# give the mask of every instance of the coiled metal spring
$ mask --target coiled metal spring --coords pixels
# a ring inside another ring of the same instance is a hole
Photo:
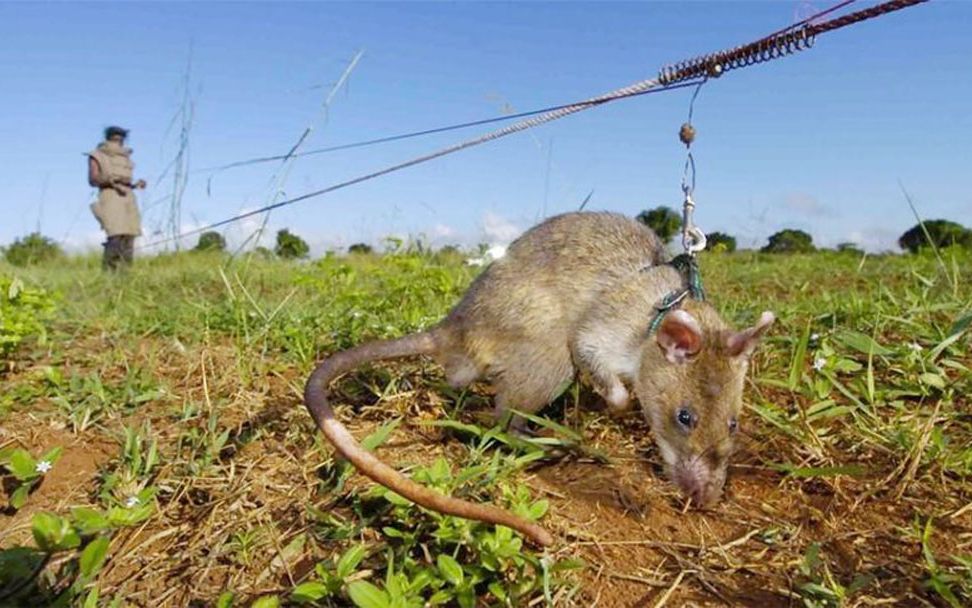
[[[812,47],[815,39],[814,33],[805,25],[799,28],[787,31],[735,48],[697,57],[663,67],[660,71],[658,79],[661,84],[668,85],[699,77],[718,77],[723,73],[737,68],[749,66],[786,56]]]

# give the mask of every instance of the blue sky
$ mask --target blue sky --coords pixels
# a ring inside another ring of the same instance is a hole
[[[175,151],[174,133],[166,130],[176,109],[191,44],[195,121],[189,138],[192,169],[288,151],[307,125],[316,125],[308,149],[573,101],[652,76],[666,63],[750,41],[831,2],[501,3],[0,3],[0,173],[0,245],[37,228],[73,248],[96,247],[101,236],[87,206],[93,195],[86,183],[84,153],[98,142],[102,128],[115,122],[131,129],[138,175],[151,183],[141,202],[149,206],[171,192],[171,180],[155,183]],[[698,222],[705,230],[735,233],[743,245],[758,245],[780,227],[803,228],[824,246],[851,239],[872,250],[888,248],[914,221],[897,184],[900,178],[915,198],[923,215],[972,224],[972,103],[972,3],[938,0],[820,37],[813,50],[729,74],[704,86],[695,105]],[[386,235],[424,235],[438,244],[505,241],[544,215],[575,209],[592,189],[590,207],[633,213],[661,204],[677,206],[684,151],[676,139],[692,91],[679,90],[613,103],[514,136],[272,213],[270,228],[288,227],[310,241],[317,252],[359,241],[378,242]],[[283,190],[293,197],[483,132],[489,127],[297,160]],[[183,201],[183,221],[187,229],[263,205],[271,199],[270,179],[280,165],[271,163],[216,174],[192,173]],[[320,103],[358,50],[365,54],[322,122]],[[145,210],[146,233],[165,225],[166,204]],[[259,222],[249,221],[227,232],[236,241]]]

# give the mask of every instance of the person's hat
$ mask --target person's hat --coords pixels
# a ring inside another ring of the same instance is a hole
[[[119,135],[123,138],[127,138],[128,130],[118,126],[109,126],[104,130],[105,139],[108,140],[115,136]]]

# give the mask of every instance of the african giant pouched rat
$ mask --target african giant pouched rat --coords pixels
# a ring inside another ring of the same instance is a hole
[[[459,388],[483,377],[495,386],[497,415],[509,408],[532,413],[547,405],[579,370],[616,411],[629,404],[628,386],[633,388],[651,427],[670,476],[694,501],[705,506],[720,497],[742,400],[743,384],[750,354],[775,317],[765,311],[756,326],[739,332],[731,330],[709,304],[686,299],[667,313],[654,332],[649,331],[663,297],[686,286],[682,273],[665,263],[665,248],[652,231],[634,219],[608,212],[577,212],[555,216],[530,229],[510,245],[506,254],[480,274],[448,316],[432,329],[398,339],[367,343],[332,355],[315,368],[305,388],[305,402],[318,425],[340,454],[365,475],[419,505],[439,512],[514,528],[542,546],[551,544],[554,538],[542,527],[494,506],[473,503],[443,495],[412,481],[362,448],[334,415],[325,393],[332,380],[366,361],[428,354],[444,367],[448,383]]]

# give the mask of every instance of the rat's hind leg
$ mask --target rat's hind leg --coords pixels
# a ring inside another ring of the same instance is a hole
[[[568,349],[564,348],[563,352],[554,354],[546,352],[540,356],[519,358],[515,357],[510,358],[514,365],[509,365],[495,376],[494,386],[496,390],[495,403],[495,415],[498,421],[511,409],[530,414],[535,413],[558,397],[574,376],[575,370]],[[509,425],[515,430],[524,430],[526,422],[521,416],[513,416]]]
[[[464,355],[452,355],[442,362],[446,377],[447,382],[452,388],[457,389],[464,388],[484,375],[472,359]]]

